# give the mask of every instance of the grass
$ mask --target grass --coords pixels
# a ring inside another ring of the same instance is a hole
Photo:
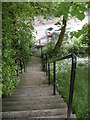
[[[88,59],[86,58],[87,59],[82,58],[78,58],[77,61],[77,65],[76,72],[75,81],[74,92],[73,99],[72,108],[72,112],[76,114],[78,120],[80,119],[81,120],[88,120]],[[70,84],[70,80],[71,66],[71,60],[65,60],[63,61],[57,62],[56,67],[56,87],[58,92],[59,90],[59,93],[63,96],[64,100],[68,103],[69,88]],[[51,81],[53,84],[52,80]],[[52,75],[51,76],[52,78]]]

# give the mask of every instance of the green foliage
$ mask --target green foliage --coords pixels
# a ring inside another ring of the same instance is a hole
[[[51,54],[53,49],[54,49],[55,45],[55,43],[51,42],[47,44],[46,54],[47,52],[47,54]]]
[[[54,2],[53,4],[52,2],[52,7],[51,14],[57,17],[61,17],[60,18],[61,21],[59,21],[55,24],[61,24],[59,25],[63,26],[62,19],[64,15],[64,19],[66,19],[66,21],[72,17],[74,18],[78,18],[81,22],[85,17],[85,12],[88,8],[88,3],[72,2]],[[70,33],[71,37],[71,38],[76,37],[76,38],[80,39],[80,36],[81,38],[81,42],[79,39],[80,44],[80,46],[79,45],[79,44],[77,45],[74,43],[73,47],[71,51],[73,52],[75,50],[77,53],[77,49],[80,49],[78,48],[81,47],[81,44],[87,45],[89,40],[88,37],[88,26],[86,26],[84,27],[80,30],[73,32]],[[61,46],[61,44],[62,42],[58,42],[58,44],[54,43],[54,44],[49,46],[48,44],[47,49],[47,53],[52,54],[53,50],[55,51],[55,49],[58,49],[57,51],[59,51],[59,48],[60,47],[54,47],[57,46]],[[63,53],[68,53],[69,49],[68,48],[63,49],[63,48],[65,47],[61,47],[64,51]],[[64,39],[62,40],[64,41],[65,38],[66,40],[65,35],[64,33],[64,35]],[[59,55],[60,54],[62,53],[62,50],[60,50],[60,51]],[[62,39],[60,39],[58,38],[56,42],[60,40]],[[68,41],[68,37],[67,40],[65,42],[67,43]],[[62,32],[62,29],[61,30]],[[59,35],[58,36],[59,38]]]
[[[73,2],[62,2],[60,3],[55,3],[53,9],[53,11],[52,11],[55,16],[60,17],[62,18],[62,22],[61,26],[66,25],[63,23],[67,22],[68,19],[72,17],[75,17],[82,21],[85,17],[85,13],[84,13],[87,8],[87,4],[89,3],[81,3],[75,2],[77,3]],[[64,32],[62,28],[61,31],[60,35],[63,35],[61,36],[60,36],[56,45],[53,51],[55,51],[53,52],[57,54],[59,50],[59,47],[61,47],[62,39],[64,36]],[[79,37],[79,35],[80,35],[82,31],[80,30],[81,31],[77,33],[79,34],[76,34],[77,37]],[[71,34],[74,36],[75,36],[75,35]],[[75,34],[75,32],[73,33]]]
[[[84,11],[87,9],[88,4],[86,3],[82,3],[78,2],[80,3],[76,2],[71,3],[73,2],[63,2],[59,3],[54,3],[54,5],[52,6],[54,6],[52,10],[54,11],[52,11],[55,16],[59,17],[63,15],[67,18],[68,13],[69,14],[73,17],[74,16],[78,18],[79,20],[83,20],[85,17]]]
[[[85,17],[84,10],[85,12],[86,8],[85,3],[74,3],[72,6],[71,11],[70,11],[72,16],[74,16],[78,18],[79,20],[83,20]]]
[[[71,37],[72,39],[75,35],[75,40],[72,46],[73,47],[69,49],[69,52],[73,52],[77,54],[75,55],[81,55],[79,54],[88,55],[89,51],[88,47],[89,43],[89,34],[88,30],[89,30],[90,23],[86,24],[85,24],[82,29],[77,32],[73,32],[71,33]]]
[[[70,53],[74,53],[78,56],[87,56],[89,51],[88,50],[88,46],[82,46],[84,45],[81,46],[78,42],[78,40],[74,40],[76,41],[72,44],[64,43],[66,44],[62,43],[62,45],[57,55],[57,56],[61,56],[59,55],[63,56]]]
[[[19,79],[16,75],[18,73],[15,71],[20,70],[20,60],[24,68],[23,62],[26,66],[27,64],[29,59],[32,54],[32,46],[34,46],[34,38],[32,37],[32,33],[34,30],[33,21],[34,19],[34,15],[42,15],[46,16],[46,15],[51,13],[51,9],[52,5],[51,3],[44,3],[44,4],[41,2],[42,3],[36,2],[25,3],[21,2],[9,2],[5,3],[2,3],[2,33],[3,37],[2,44],[2,74],[3,72],[2,79],[3,77],[2,84],[2,89],[3,95],[12,95],[13,89],[18,85]]]
[[[39,57],[41,57],[41,49],[35,49],[34,54],[34,56]]]
[[[3,8],[2,29],[3,27],[2,32],[3,36],[2,45],[2,71],[3,75],[1,76],[3,77],[2,84],[2,91],[4,95],[12,95],[13,89],[18,85],[19,79],[16,75],[17,74],[16,71],[18,69],[20,69],[20,59],[22,64],[24,62],[25,66],[26,65],[30,57],[31,49],[30,47],[33,43],[32,33],[33,29],[34,29],[31,21],[33,20],[33,17],[31,13],[30,15],[30,10],[32,10],[31,6],[29,4],[25,3],[11,3],[7,2],[9,3],[3,3],[2,8]]]
[[[41,2],[35,2],[33,3],[34,5],[35,14],[33,14],[37,16],[37,14],[40,15],[46,16],[43,18],[47,19],[47,15],[48,16],[52,15],[52,10],[54,3],[52,2],[43,2],[45,3]]]
[[[65,35],[63,40],[62,45],[57,55],[60,56],[61,55],[62,56],[70,53],[74,53],[78,56],[87,56],[89,52],[89,47],[88,49],[89,41],[89,34],[88,29],[89,31],[89,25],[90,23],[86,24],[85,24],[82,29],[77,32],[72,32],[71,34],[71,38],[69,37],[67,33]]]
[[[78,32],[74,31],[76,32],[71,32],[70,34],[72,39],[73,37],[80,38],[80,36],[82,40],[81,41],[82,44],[88,45],[89,41],[89,32],[88,31],[90,27],[90,21],[89,23],[85,23],[85,25],[81,28],[83,29],[76,31]]]

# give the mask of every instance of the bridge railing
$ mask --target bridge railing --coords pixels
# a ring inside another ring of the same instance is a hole
[[[73,93],[74,87],[75,77],[76,63],[76,55],[75,54],[71,54],[58,58],[51,60],[49,60],[47,55],[46,53],[43,57],[43,65],[45,72],[46,70],[46,75],[48,75],[48,83],[50,86],[50,72],[51,68],[50,70],[50,64],[54,63],[53,64],[53,82],[54,80],[53,85],[53,95],[57,94],[56,93],[55,90],[56,92],[56,63],[57,61],[61,61],[67,59],[72,58],[71,72],[70,87],[69,94],[68,107],[67,116],[67,120],[70,120],[71,111],[72,107]]]

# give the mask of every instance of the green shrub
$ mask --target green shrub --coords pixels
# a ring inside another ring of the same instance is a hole
[[[33,16],[27,12],[27,11],[31,9],[30,5],[29,5],[26,3],[11,3],[7,2],[9,3],[3,3],[2,6],[2,39],[2,73],[2,94],[4,95],[11,96],[15,87],[17,86],[19,82],[19,78],[17,76],[17,69],[20,70],[20,60],[22,65],[24,61],[24,63],[25,64],[26,66],[30,58],[31,52],[32,54],[31,47],[29,47],[33,45],[33,40],[32,33],[34,29],[32,24]],[[27,18],[31,20],[31,21],[27,23]],[[28,18],[28,14],[29,16],[30,18]]]

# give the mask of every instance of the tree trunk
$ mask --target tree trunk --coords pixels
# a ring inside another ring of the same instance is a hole
[[[59,38],[53,51],[53,52],[55,56],[58,52],[61,46],[61,44],[63,40],[65,32],[66,24],[66,19],[65,21],[64,17],[63,15],[63,19],[62,23],[63,21],[63,26],[61,30],[61,32],[59,36]]]

